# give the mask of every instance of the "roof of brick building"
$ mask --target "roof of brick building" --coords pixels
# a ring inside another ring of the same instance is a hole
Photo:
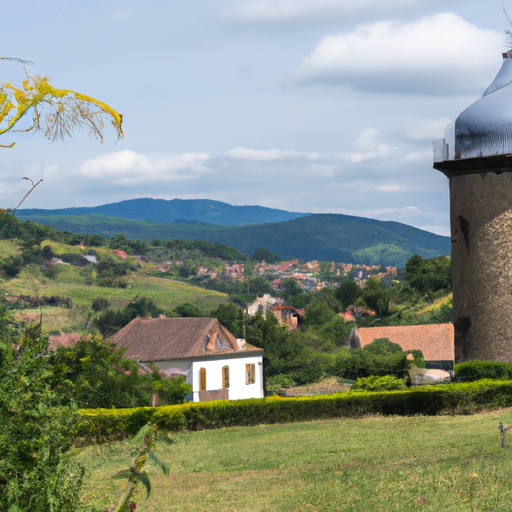
[[[451,323],[446,324],[437,324],[402,326],[394,326],[363,328],[358,329],[362,348],[377,339],[386,338],[394,343],[398,343],[404,351],[411,350],[421,350],[426,361],[454,361],[454,329]]]
[[[246,343],[241,346],[233,335],[215,318],[161,318],[136,318],[109,339],[120,348],[126,348],[124,356],[139,361],[159,361],[190,358],[218,354],[230,354],[246,352],[262,352],[262,350]]]

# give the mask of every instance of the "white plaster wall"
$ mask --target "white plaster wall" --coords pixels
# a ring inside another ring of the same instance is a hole
[[[257,398],[263,398],[264,394],[263,387],[263,375],[262,356],[249,356],[247,357],[227,358],[198,361],[192,362],[192,369],[190,373],[192,378],[194,401],[199,401],[198,393],[199,391],[199,371],[202,367],[206,369],[206,386],[208,391],[212,391],[222,389],[222,367],[229,366],[229,400]],[[255,364],[255,384],[245,384],[246,376],[246,364]]]

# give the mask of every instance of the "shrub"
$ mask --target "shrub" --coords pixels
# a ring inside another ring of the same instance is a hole
[[[109,307],[110,303],[106,298],[102,297],[96,297],[93,301],[91,305],[91,307],[94,312],[98,312],[103,310]]]
[[[274,376],[268,377],[266,380],[266,389],[269,390],[284,389],[293,387],[298,384],[288,375],[279,374]]]
[[[470,382],[482,379],[494,379],[503,380],[512,378],[512,363],[483,361],[474,361],[461,363],[455,365],[455,376],[457,381],[462,382]]]
[[[4,261],[1,267],[1,269],[7,278],[17,277],[23,266],[23,261],[21,257],[15,256],[8,256]]]
[[[301,370],[290,375],[291,379],[295,381],[297,385],[304,385],[313,383],[317,382],[323,378],[325,374],[321,366],[317,365],[311,365],[301,369]]]
[[[157,393],[159,398],[168,404],[181,404],[187,402],[186,398],[192,391],[192,385],[186,383],[186,380],[184,376],[179,376],[174,378],[155,380],[153,384],[153,388]]]
[[[488,409],[512,405],[512,381],[501,381],[484,380],[472,383],[463,383],[411,388],[410,390],[346,393],[287,398],[273,397],[233,401],[214,401],[161,407],[117,410],[113,409],[82,410],[75,434],[86,439],[100,440],[118,437],[129,434],[128,430],[144,424],[143,420],[156,422],[164,429],[170,431],[197,430],[236,426],[245,426],[258,424],[317,420],[322,418],[359,417],[369,414],[396,415],[409,415],[466,414]]]
[[[403,390],[407,388],[403,380],[391,375],[383,376],[382,377],[374,376],[363,378],[358,378],[355,382],[350,391],[382,391]]]

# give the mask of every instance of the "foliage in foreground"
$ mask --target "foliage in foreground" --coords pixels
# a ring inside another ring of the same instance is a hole
[[[128,480],[126,489],[119,502],[114,512],[128,512],[136,509],[136,503],[133,499],[137,488],[137,484],[142,484],[146,489],[147,493],[146,498],[150,497],[151,489],[151,483],[147,469],[147,464],[150,460],[157,464],[165,475],[168,475],[169,471],[166,465],[161,462],[154,452],[155,450],[155,442],[158,432],[158,426],[155,424],[148,424],[143,427],[131,442],[133,444],[141,442],[136,451],[136,455],[130,466]]]
[[[49,83],[48,78],[37,76],[33,77],[28,75],[18,88],[10,83],[0,83],[0,135],[10,132],[15,131],[21,121],[32,111],[32,121],[20,131],[40,131],[51,140],[62,139],[73,131],[82,127],[87,129],[89,133],[103,141],[104,120],[111,122],[119,138],[123,136],[122,127],[122,116],[106,104],[88,96],[66,89],[56,89]],[[0,147],[12,147],[15,143],[11,143]]]
[[[4,323],[0,340],[0,510],[22,512],[28,511],[71,512],[76,511],[84,469],[65,454],[70,445],[73,427],[77,416],[77,410],[73,403],[66,399],[52,387],[52,367],[49,360],[47,339],[41,336],[40,326],[28,329],[23,337],[9,346],[8,326]]]

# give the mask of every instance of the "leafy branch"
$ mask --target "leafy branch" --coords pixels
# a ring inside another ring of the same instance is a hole
[[[131,512],[136,510],[136,503],[132,499],[136,490],[137,484],[142,484],[145,488],[147,493],[146,498],[150,497],[151,489],[151,483],[146,468],[148,459],[152,460],[162,471],[167,476],[169,471],[166,465],[159,460],[155,453],[155,442],[158,432],[158,424],[146,424],[139,432],[133,441],[138,443],[142,436],[142,443],[137,449],[137,453],[129,469],[128,485],[124,495],[113,512]]]
[[[49,139],[53,141],[64,138],[76,129],[85,128],[94,136],[103,142],[104,121],[109,121],[113,126],[119,139],[123,137],[122,124],[122,116],[108,105],[89,96],[67,89],[57,89],[50,84],[47,77],[33,76],[27,74],[27,79],[22,81],[20,86],[15,86],[10,82],[0,82],[0,135],[10,132],[23,132],[40,131]],[[27,128],[19,128],[21,120],[25,118],[30,112],[33,116]],[[12,60],[27,63],[18,59],[0,57],[0,60]],[[7,145],[0,145],[0,147],[8,148],[14,146],[14,142]]]

